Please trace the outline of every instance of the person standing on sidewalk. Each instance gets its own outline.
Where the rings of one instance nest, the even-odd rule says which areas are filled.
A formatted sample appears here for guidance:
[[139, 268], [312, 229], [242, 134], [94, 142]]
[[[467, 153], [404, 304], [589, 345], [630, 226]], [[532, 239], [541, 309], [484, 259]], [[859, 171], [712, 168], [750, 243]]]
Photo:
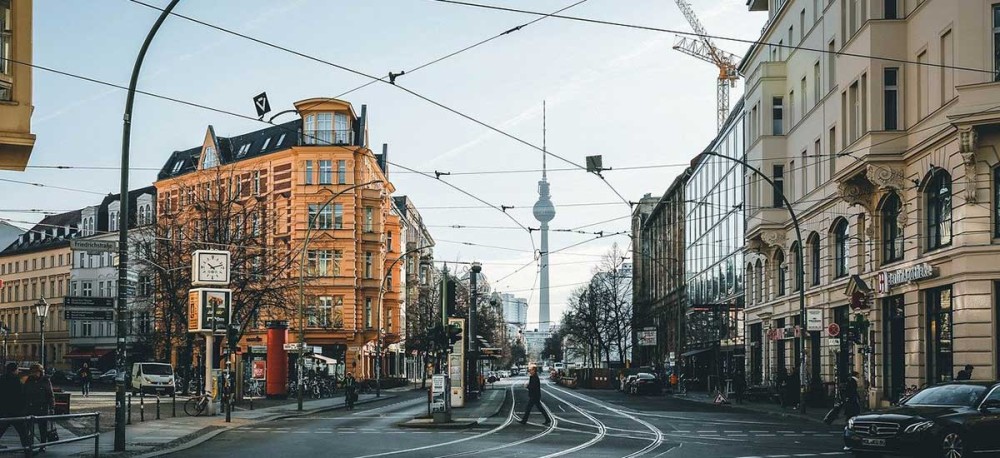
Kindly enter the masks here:
[[[50, 380], [44, 375], [42, 366], [36, 363], [31, 365], [28, 376], [23, 386], [25, 402], [27, 403], [26, 412], [27, 415], [41, 416], [49, 416], [54, 405], [54, 396]], [[37, 420], [40, 442], [46, 442], [49, 438], [49, 425], [47, 420]]]
[[526, 409], [520, 421], [521, 425], [526, 424], [530, 413], [533, 406], [536, 406], [545, 419], [544, 425], [550, 425], [551, 419], [541, 404], [541, 396], [540, 381], [537, 372], [537, 366], [533, 366], [529, 368], [530, 377], [527, 385], [529, 400]]
[[974, 367], [973, 365], [965, 365], [963, 370], [959, 371], [955, 380], [960, 381], [967, 380], [971, 380], [972, 374]]
[[81, 380], [82, 388], [82, 396], [89, 397], [92, 374], [88, 363], [84, 363], [81, 369], [77, 373]]
[[[11, 362], [5, 366], [3, 375], [0, 378], [0, 418], [12, 418], [25, 415], [24, 411], [25, 407], [22, 384], [20, 379], [17, 374], [17, 363]], [[26, 425], [22, 422], [2, 422], [0, 425], [0, 439], [11, 425], [14, 427], [19, 436], [22, 446], [27, 446], [28, 440]]]
[[850, 377], [845, 381], [844, 398], [844, 410], [845, 420], [848, 420], [855, 416], [859, 415], [861, 411], [859, 389], [859, 373], [853, 370]]
[[354, 410], [354, 404], [357, 398], [357, 383], [352, 373], [348, 372], [345, 377], [343, 384], [345, 392], [345, 403], [348, 410]]
[[735, 396], [735, 402], [742, 405], [745, 394], [746, 388], [746, 382], [745, 375], [742, 370], [737, 370], [734, 376], [733, 385], [734, 392]]

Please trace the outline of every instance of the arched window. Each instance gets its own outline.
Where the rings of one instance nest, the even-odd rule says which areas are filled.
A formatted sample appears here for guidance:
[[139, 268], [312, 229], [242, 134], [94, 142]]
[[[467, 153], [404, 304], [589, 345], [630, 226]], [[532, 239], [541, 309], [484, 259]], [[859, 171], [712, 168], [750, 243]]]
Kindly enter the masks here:
[[808, 242], [810, 246], [811, 274], [811, 286], [818, 286], [821, 281], [821, 254], [820, 239], [818, 234], [813, 233], [810, 237]]
[[790, 251], [790, 257], [789, 261], [794, 264], [795, 268], [792, 272], [793, 278], [794, 291], [798, 291], [803, 287], [802, 283], [804, 275], [800, 277], [798, 273], [800, 268], [799, 264], [801, 259], [799, 255], [800, 253], [800, 247], [797, 242], [794, 242]]
[[774, 263], [775, 261], [776, 283], [776, 296], [779, 297], [785, 295], [787, 273], [788, 269], [783, 252], [779, 248], [775, 254]]
[[848, 241], [848, 230], [849, 226], [847, 220], [841, 219], [834, 228], [834, 265], [835, 278], [840, 278], [848, 275], [849, 270], [848, 265], [849, 250]]
[[760, 302], [768, 300], [767, 283], [765, 279], [763, 263], [759, 259], [756, 264], [757, 293], [757, 301]]
[[904, 242], [903, 232], [898, 225], [898, 219], [902, 206], [899, 198], [895, 193], [891, 193], [886, 198], [881, 209], [882, 227], [882, 244], [883, 264], [901, 260], [903, 257], [903, 240]]
[[943, 170], [938, 170], [927, 185], [924, 191], [927, 201], [927, 220], [928, 244], [927, 249], [931, 250], [950, 245], [952, 234], [952, 212], [951, 189], [951, 176]]

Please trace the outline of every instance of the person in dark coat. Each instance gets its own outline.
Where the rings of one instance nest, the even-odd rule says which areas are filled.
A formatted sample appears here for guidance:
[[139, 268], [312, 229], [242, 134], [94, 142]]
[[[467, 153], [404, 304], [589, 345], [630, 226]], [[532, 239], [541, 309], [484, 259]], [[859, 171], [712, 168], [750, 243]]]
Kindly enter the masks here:
[[82, 388], [82, 396], [89, 397], [91, 381], [92, 381], [92, 373], [89, 367], [89, 363], [84, 363], [81, 369], [76, 374], [80, 377]]
[[745, 375], [742, 370], [738, 370], [734, 375], [733, 386], [735, 397], [736, 403], [741, 404], [744, 398], [746, 389], [746, 380]]
[[800, 401], [801, 383], [799, 368], [796, 366], [789, 374], [786, 385], [787, 389], [786, 395], [787, 399], [786, 405], [790, 405], [797, 408]]
[[859, 372], [853, 371], [845, 383], [845, 387], [843, 395], [844, 403], [844, 410], [845, 420], [848, 420], [853, 417], [859, 415], [861, 411], [859, 389]]
[[348, 410], [354, 410], [354, 404], [357, 398], [357, 383], [352, 373], [348, 372], [345, 377], [343, 384], [345, 392], [345, 402]]
[[529, 400], [525, 411], [520, 422], [522, 425], [527, 423], [528, 418], [532, 408], [534, 405], [538, 409], [545, 419], [544, 423], [546, 426], [550, 424], [551, 420], [549, 416], [541, 404], [541, 396], [540, 381], [537, 374], [537, 367], [533, 366], [529, 368], [530, 377], [527, 385]]
[[[4, 367], [4, 372], [0, 378], [0, 418], [10, 418], [24, 416], [25, 406], [22, 383], [17, 373], [17, 363], [11, 362]], [[0, 439], [11, 425], [14, 427], [19, 436], [22, 446], [27, 446], [28, 442], [27, 429], [25, 424], [21, 422], [2, 422], [0, 425]]]
[[973, 365], [966, 365], [963, 370], [959, 371], [955, 379], [959, 381], [966, 380], [971, 380], [972, 374], [974, 367]]
[[[51, 383], [48, 377], [44, 375], [41, 364], [32, 364], [23, 386], [24, 399], [26, 404], [25, 414], [30, 415], [41, 416], [50, 415], [54, 404], [54, 396]], [[49, 437], [48, 421], [44, 420], [37, 420], [40, 433], [38, 437], [45, 443]]]

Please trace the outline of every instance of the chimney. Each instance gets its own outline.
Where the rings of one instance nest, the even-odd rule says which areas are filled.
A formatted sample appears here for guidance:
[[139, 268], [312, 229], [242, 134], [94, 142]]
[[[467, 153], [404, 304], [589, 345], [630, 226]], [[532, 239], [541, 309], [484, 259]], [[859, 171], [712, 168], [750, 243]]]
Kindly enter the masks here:
[[358, 128], [356, 133], [357, 137], [355, 143], [356, 146], [364, 147], [368, 146], [366, 144], [367, 113], [367, 105], [363, 104], [361, 107], [361, 112], [360, 116], [358, 120]]
[[382, 170], [384, 175], [388, 176], [388, 158], [387, 160], [388, 152], [388, 147], [387, 143], [383, 143], [382, 148], [382, 153], [379, 157], [379, 165]]

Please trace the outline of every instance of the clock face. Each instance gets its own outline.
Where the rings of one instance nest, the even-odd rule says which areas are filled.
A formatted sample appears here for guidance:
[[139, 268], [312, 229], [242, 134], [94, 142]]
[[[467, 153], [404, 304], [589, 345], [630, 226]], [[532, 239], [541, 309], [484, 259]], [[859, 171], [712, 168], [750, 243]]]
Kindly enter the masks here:
[[227, 282], [229, 277], [228, 273], [229, 265], [229, 259], [225, 254], [209, 253], [200, 253], [197, 265], [198, 275], [198, 280], [206, 282]]

